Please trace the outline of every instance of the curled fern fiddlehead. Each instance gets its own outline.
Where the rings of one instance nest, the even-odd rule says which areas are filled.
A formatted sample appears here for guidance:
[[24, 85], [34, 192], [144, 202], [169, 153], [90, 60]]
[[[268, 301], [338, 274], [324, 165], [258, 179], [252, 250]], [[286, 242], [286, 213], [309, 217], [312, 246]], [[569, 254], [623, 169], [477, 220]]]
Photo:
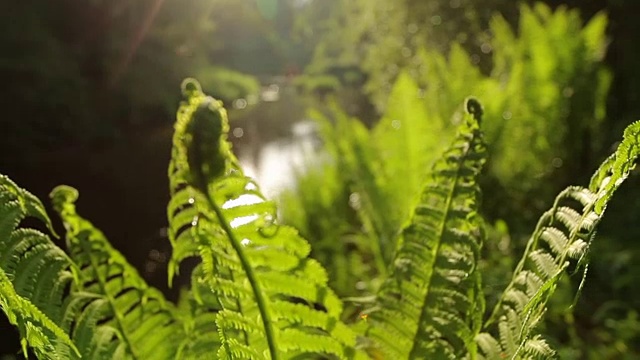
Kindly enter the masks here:
[[172, 198], [168, 207], [170, 226], [170, 238], [174, 247], [174, 253], [170, 266], [170, 275], [177, 271], [178, 265], [186, 256], [199, 256], [203, 262], [198, 266], [194, 287], [205, 282], [216, 299], [203, 305], [215, 314], [217, 328], [222, 344], [217, 354], [220, 358], [243, 359], [310, 357], [328, 355], [340, 358], [356, 358], [360, 354], [354, 349], [355, 335], [339, 319], [342, 309], [341, 302], [326, 284], [327, 280], [325, 270], [315, 261], [308, 258], [310, 247], [292, 228], [277, 224], [274, 204], [264, 198], [256, 184], [244, 175], [226, 139], [228, 128], [226, 114], [220, 102], [204, 95], [194, 81], [189, 80], [183, 85], [187, 99], [180, 108], [175, 130], [173, 151], [169, 171]]

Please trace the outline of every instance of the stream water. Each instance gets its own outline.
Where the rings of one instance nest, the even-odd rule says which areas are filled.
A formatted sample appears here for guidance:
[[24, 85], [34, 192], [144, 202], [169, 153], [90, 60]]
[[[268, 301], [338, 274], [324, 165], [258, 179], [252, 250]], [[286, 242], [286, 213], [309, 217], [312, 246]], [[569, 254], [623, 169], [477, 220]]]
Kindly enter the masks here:
[[239, 159], [246, 175], [254, 178], [259, 183], [264, 194], [269, 198], [275, 198], [284, 190], [295, 186], [296, 173], [303, 171], [318, 151], [319, 143], [315, 123], [311, 120], [302, 120], [291, 125], [292, 135], [262, 144], [256, 158], [243, 157], [241, 150]]

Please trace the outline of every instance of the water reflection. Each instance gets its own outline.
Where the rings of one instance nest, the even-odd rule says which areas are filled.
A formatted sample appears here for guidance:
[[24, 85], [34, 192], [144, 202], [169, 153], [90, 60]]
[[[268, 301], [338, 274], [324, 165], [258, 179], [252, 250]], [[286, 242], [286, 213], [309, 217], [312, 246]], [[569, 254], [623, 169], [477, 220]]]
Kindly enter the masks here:
[[291, 128], [291, 136], [277, 139], [261, 145], [258, 156], [253, 158], [246, 153], [241, 152], [239, 159], [247, 175], [256, 179], [266, 197], [274, 199], [281, 191], [295, 186], [296, 173], [305, 171], [305, 166], [312, 166], [317, 157], [320, 146], [320, 141], [317, 134], [317, 124], [311, 120], [303, 120], [293, 124]]

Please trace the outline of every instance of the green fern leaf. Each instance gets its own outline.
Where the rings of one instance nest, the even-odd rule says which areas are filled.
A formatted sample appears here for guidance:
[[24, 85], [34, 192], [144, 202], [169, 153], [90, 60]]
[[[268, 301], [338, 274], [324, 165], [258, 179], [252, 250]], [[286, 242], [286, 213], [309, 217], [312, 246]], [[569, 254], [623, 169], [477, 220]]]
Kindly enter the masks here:
[[[560, 279], [571, 265], [578, 266], [584, 265], [588, 250], [596, 229], [613, 194], [624, 181], [634, 167], [640, 150], [640, 122], [635, 122], [625, 129], [623, 140], [613, 155], [606, 159], [593, 176], [588, 189], [574, 186], [567, 188], [559, 194], [550, 210], [543, 214], [528, 244], [522, 259], [514, 272], [513, 279], [504, 292], [485, 327], [487, 333], [480, 334], [478, 340], [485, 344], [496, 343], [487, 339], [496, 333], [499, 337], [502, 356], [506, 358], [547, 358], [553, 356], [554, 352], [535, 331], [536, 326], [544, 314], [549, 299], [554, 292]], [[485, 358], [491, 359], [496, 350], [494, 346], [480, 346]]]
[[27, 345], [31, 347], [37, 356], [41, 359], [72, 358], [71, 350], [78, 354], [77, 349], [65, 331], [57, 325], [28, 300], [17, 294], [11, 282], [5, 272], [0, 268], [0, 307], [7, 316], [10, 323], [18, 327], [20, 333], [22, 349], [26, 359], [27, 351]]
[[26, 349], [29, 345], [40, 358], [71, 358], [78, 355], [78, 350], [58, 321], [61, 317], [63, 308], [62, 303], [64, 289], [71, 281], [73, 277], [69, 270], [71, 262], [64, 252], [55, 246], [46, 235], [37, 230], [18, 227], [21, 221], [27, 217], [34, 217], [42, 221], [52, 231], [51, 223], [41, 202], [35, 196], [20, 188], [6, 176], [0, 174], [0, 306], [11, 322], [19, 328], [24, 353], [27, 354]]
[[[0, 197], [2, 206], [0, 221], [3, 225], [0, 228], [0, 265], [11, 281], [16, 293], [24, 299], [25, 308], [21, 311], [36, 308], [63, 330], [65, 337], [70, 336], [73, 342], [72, 348], [77, 350], [71, 352], [63, 348], [57, 348], [53, 351], [47, 351], [42, 357], [67, 358], [88, 357], [94, 359], [108, 359], [118, 341], [116, 334], [106, 327], [96, 326], [105, 310], [100, 296], [75, 291], [79, 270], [63, 251], [54, 245], [47, 236], [33, 229], [15, 228], [24, 217], [29, 216], [39, 218], [50, 227], [50, 223], [41, 203], [36, 197], [21, 189], [6, 177], [0, 175]], [[43, 332], [48, 328], [48, 322], [44, 322]], [[30, 346], [35, 347], [26, 337]], [[19, 313], [19, 307], [14, 310]]]
[[635, 167], [637, 158], [640, 151], [640, 121], [636, 121], [625, 129], [622, 141], [613, 155], [604, 162], [601, 166], [594, 174], [589, 185], [589, 189], [596, 194], [597, 198], [595, 205], [595, 212], [600, 215], [605, 211], [606, 206], [614, 192], [626, 179]]
[[475, 268], [482, 240], [483, 232], [481, 220], [477, 212], [480, 192], [476, 181], [485, 161], [486, 151], [479, 125], [482, 110], [477, 101], [470, 99], [467, 103], [467, 113], [452, 145], [434, 165], [409, 225], [403, 231], [391, 269], [391, 274], [380, 289], [377, 298], [377, 307], [368, 315], [370, 326], [366, 332], [389, 359], [458, 359], [469, 354], [472, 358], [476, 351], [475, 337], [480, 328], [484, 304], [480, 284], [480, 278]]
[[[167, 359], [175, 357], [179, 346], [185, 339], [182, 324], [171, 304], [167, 302], [159, 291], [148, 286], [138, 273], [119, 252], [112, 248], [102, 233], [91, 224], [76, 213], [75, 204], [78, 194], [76, 190], [67, 186], [59, 186], [53, 190], [51, 195], [55, 209], [61, 217], [67, 231], [66, 238], [71, 257], [77, 265], [80, 271], [79, 292], [86, 293], [88, 298], [97, 297], [102, 300], [95, 310], [101, 323], [116, 330], [119, 345], [111, 350], [114, 358], [151, 359]], [[106, 332], [107, 337], [112, 333]]]
[[275, 205], [264, 198], [256, 184], [242, 172], [227, 140], [228, 125], [225, 112], [220, 102], [204, 95], [194, 80], [187, 80], [182, 87], [187, 98], [178, 111], [169, 175], [172, 198], [168, 207], [171, 240], [175, 249], [169, 271], [172, 278], [184, 257], [196, 255], [201, 258], [201, 276], [196, 280], [208, 285], [217, 300], [206, 307], [209, 313], [216, 313], [216, 324], [222, 344], [218, 351], [218, 358], [243, 359], [313, 357], [322, 355], [340, 358], [351, 358], [359, 356], [354, 348], [356, 336], [339, 319], [342, 309], [341, 302], [327, 286], [327, 275], [317, 261], [307, 258], [311, 247], [291, 228], [277, 224]]
[[[506, 358], [551, 358], [555, 352], [533, 331], [544, 314], [548, 300], [555, 290], [560, 279], [571, 263], [572, 257], [575, 261], [584, 255], [584, 251], [570, 250], [576, 248], [576, 244], [587, 244], [594, 229], [595, 213], [593, 212], [596, 196], [587, 189], [576, 187], [569, 187], [557, 197], [553, 207], [542, 216], [519, 264], [514, 272], [513, 278], [495, 308], [487, 325], [490, 333], [499, 335], [502, 355]], [[489, 353], [485, 353], [486, 358], [491, 358]], [[492, 336], [487, 333], [483, 337]]]

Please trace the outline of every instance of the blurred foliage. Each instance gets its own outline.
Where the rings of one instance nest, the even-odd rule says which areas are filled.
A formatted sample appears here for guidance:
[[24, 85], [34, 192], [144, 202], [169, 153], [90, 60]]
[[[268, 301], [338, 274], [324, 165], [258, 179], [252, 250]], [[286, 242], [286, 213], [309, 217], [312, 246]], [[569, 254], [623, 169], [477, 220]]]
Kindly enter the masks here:
[[[294, 2], [287, 0], [271, 1], [272, 13], [265, 13], [264, 1], [206, 0], [192, 0], [187, 3], [178, 0], [104, 1], [67, 0], [52, 2], [26, 0], [19, 3], [0, 5], [5, 20], [0, 23], [0, 44], [5, 50], [0, 60], [0, 75], [3, 79], [2, 104], [6, 110], [0, 135], [0, 151], [18, 153], [24, 157], [71, 145], [109, 142], [133, 126], [170, 124], [178, 101], [174, 89], [186, 76], [199, 76], [214, 95], [229, 102], [260, 92], [260, 84], [256, 76], [272, 76], [288, 71], [296, 61], [294, 47], [288, 39], [292, 27]], [[3, 159], [2, 163], [19, 164], [18, 159]]]
[[233, 100], [245, 98], [252, 96], [257, 97], [260, 91], [260, 83], [255, 77], [238, 72], [223, 68], [215, 67], [207, 67], [198, 72], [197, 76], [204, 89], [210, 89], [211, 95], [227, 103], [233, 102]]
[[[462, 16], [472, 25], [439, 27], [435, 18], [418, 15], [421, 7], [395, 3], [336, 1], [338, 15], [329, 15], [323, 25], [334, 30], [322, 37], [306, 74], [309, 85], [313, 78], [333, 77], [341, 86], [331, 85], [338, 104], [313, 116], [320, 121], [327, 154], [310, 160], [316, 169], [300, 175], [298, 188], [283, 196], [283, 216], [326, 251], [316, 254], [337, 281], [332, 285], [342, 296], [367, 296], [379, 284], [374, 280], [364, 286], [362, 272], [384, 275], [397, 234], [404, 225], [425, 171], [440, 147], [452, 136], [452, 129], [460, 120], [459, 104], [471, 93], [485, 104], [485, 128], [490, 155], [484, 182], [483, 214], [491, 225], [482, 266], [487, 275], [485, 290], [491, 303], [510, 279], [504, 278], [538, 216], [559, 190], [571, 183], [584, 183], [610, 145], [605, 126], [607, 96], [613, 76], [602, 63], [605, 54], [607, 17], [599, 12], [583, 23], [578, 11], [562, 7], [553, 10], [544, 4], [520, 5], [516, 24], [509, 24], [504, 15], [476, 11], [475, 15]], [[633, 334], [638, 305], [628, 301], [616, 305], [616, 317], [603, 316], [615, 298], [601, 295], [595, 303], [589, 296], [572, 311], [573, 294], [569, 287], [555, 301], [546, 329], [567, 358], [616, 358], [640, 352], [634, 345], [638, 333]], [[370, 130], [349, 114], [357, 113], [343, 94], [349, 87], [345, 74], [360, 71], [368, 99], [384, 113]], [[595, 246], [607, 248], [609, 263], [602, 257], [594, 260], [594, 267], [609, 267], [629, 245], [616, 250], [603, 238]], [[412, 16], [422, 16], [421, 27], [406, 29]], [[482, 29], [485, 23], [488, 30], [474, 32], [472, 38], [460, 29]], [[441, 14], [427, 8], [433, 2], [423, 2], [426, 14]], [[596, 291], [599, 285], [590, 284], [585, 291]], [[616, 287], [630, 291], [630, 283]], [[464, 8], [473, 13], [475, 5]], [[443, 43], [453, 37], [458, 42]]]
[[[336, 78], [347, 88], [359, 88], [361, 93], [367, 97], [358, 100], [365, 104], [347, 110], [352, 112], [361, 111], [368, 105], [382, 111], [395, 79], [403, 68], [411, 64], [420, 49], [427, 48], [431, 51], [446, 53], [453, 43], [461, 44], [467, 51], [472, 53], [474, 62], [479, 64], [481, 57], [486, 61], [489, 55], [481, 53], [480, 48], [488, 36], [486, 32], [488, 21], [497, 10], [512, 20], [517, 9], [516, 2], [501, 0], [478, 0], [426, 1], [404, 0], [391, 2], [378, 0], [330, 0], [331, 6], [313, 1], [298, 21], [298, 33], [309, 42], [317, 44], [310, 64], [304, 71], [310, 77], [328, 74]], [[362, 79], [362, 83], [348, 80], [354, 77]], [[348, 99], [345, 104], [353, 99]]]
[[[513, 207], [504, 207], [504, 198], [492, 198], [486, 205], [491, 219], [503, 218], [509, 220], [515, 209], [525, 210], [524, 219], [530, 222], [537, 216], [546, 202], [576, 174], [585, 174], [594, 167], [605, 147], [606, 139], [601, 136], [605, 114], [606, 97], [610, 82], [610, 73], [602, 65], [606, 41], [604, 35], [606, 16], [599, 14], [583, 27], [577, 11], [561, 8], [554, 12], [539, 3], [535, 7], [522, 6], [520, 16], [521, 20], [518, 31], [512, 30], [502, 15], [495, 15], [490, 22], [490, 32], [495, 35], [484, 43], [493, 56], [494, 67], [485, 75], [461, 45], [453, 44], [447, 56], [438, 51], [424, 47], [418, 50], [409, 64], [400, 70], [401, 75], [388, 95], [387, 108], [375, 133], [382, 137], [392, 129], [420, 138], [413, 140], [402, 139], [402, 144], [411, 148], [411, 143], [417, 143], [413, 157], [389, 157], [389, 166], [393, 166], [395, 158], [410, 162], [414, 158], [422, 159], [410, 169], [421, 169], [432, 160], [421, 153], [433, 151], [434, 139], [445, 140], [459, 119], [450, 116], [469, 93], [483, 99], [489, 120], [486, 129], [492, 153], [488, 176], [490, 184], [509, 199]], [[407, 176], [400, 176], [406, 184], [420, 184], [420, 171], [408, 171]], [[535, 204], [524, 206], [522, 202], [533, 194], [537, 199]], [[421, 117], [429, 119], [425, 129], [415, 127]], [[397, 164], [395, 169], [388, 169], [389, 174], [401, 170]], [[384, 139], [378, 138], [374, 142], [387, 144]], [[386, 149], [381, 158], [385, 159], [386, 153], [395, 151]]]

